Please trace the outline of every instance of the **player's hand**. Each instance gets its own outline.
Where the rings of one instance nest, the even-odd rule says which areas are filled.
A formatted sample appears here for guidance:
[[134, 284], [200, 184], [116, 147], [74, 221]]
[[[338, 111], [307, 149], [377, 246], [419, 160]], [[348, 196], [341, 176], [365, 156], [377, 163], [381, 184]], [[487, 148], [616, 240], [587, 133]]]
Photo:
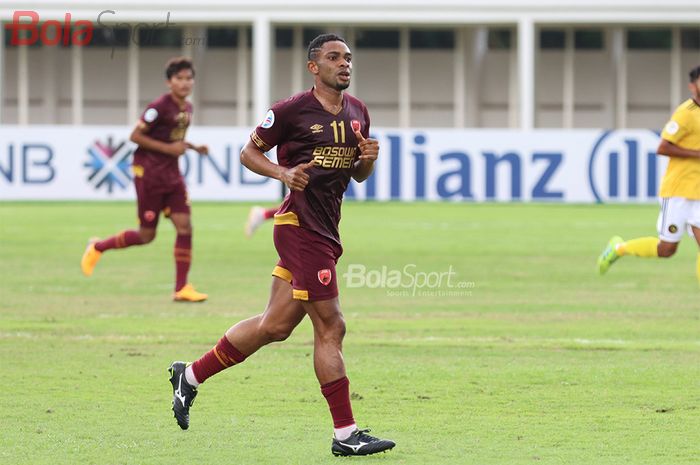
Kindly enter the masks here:
[[367, 160], [373, 162], [377, 160], [379, 151], [379, 142], [375, 139], [365, 139], [359, 131], [355, 131], [355, 134], [358, 141], [358, 145], [360, 152], [359, 160]]
[[207, 145], [193, 145], [191, 148], [198, 152], [201, 155], [205, 155], [205, 156], [209, 154], [209, 149]]
[[176, 141], [168, 144], [168, 153], [173, 156], [178, 157], [184, 154], [188, 147], [186, 142], [182, 141]]
[[309, 175], [304, 171], [310, 168], [315, 164], [313, 160], [309, 162], [300, 164], [292, 168], [284, 170], [279, 178], [290, 190], [297, 191], [303, 191], [309, 182]]

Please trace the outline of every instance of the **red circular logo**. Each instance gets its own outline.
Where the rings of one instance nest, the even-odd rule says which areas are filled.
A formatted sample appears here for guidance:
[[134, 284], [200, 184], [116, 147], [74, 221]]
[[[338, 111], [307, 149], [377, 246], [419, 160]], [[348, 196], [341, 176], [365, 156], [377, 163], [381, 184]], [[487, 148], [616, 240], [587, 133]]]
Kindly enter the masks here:
[[320, 282], [325, 286], [326, 286], [331, 282], [332, 278], [332, 274], [330, 269], [323, 269], [318, 271], [317, 275]]

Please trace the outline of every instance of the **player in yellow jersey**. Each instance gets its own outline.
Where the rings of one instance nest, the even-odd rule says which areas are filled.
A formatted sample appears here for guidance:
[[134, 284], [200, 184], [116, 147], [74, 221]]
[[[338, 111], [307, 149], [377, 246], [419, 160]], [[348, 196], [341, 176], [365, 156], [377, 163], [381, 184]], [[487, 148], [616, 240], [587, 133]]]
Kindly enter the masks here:
[[[690, 82], [688, 86], [692, 97], [680, 105], [675, 111], [663, 130], [657, 153], [670, 158], [659, 194], [661, 207], [657, 223], [658, 237], [644, 237], [625, 241], [618, 236], [611, 238], [606, 248], [597, 259], [599, 274], [604, 274], [618, 258], [628, 255], [643, 257], [670, 257], [674, 254], [685, 231], [695, 238], [700, 247], [700, 65], [689, 72]], [[696, 275], [700, 284], [700, 253], [697, 254]]]

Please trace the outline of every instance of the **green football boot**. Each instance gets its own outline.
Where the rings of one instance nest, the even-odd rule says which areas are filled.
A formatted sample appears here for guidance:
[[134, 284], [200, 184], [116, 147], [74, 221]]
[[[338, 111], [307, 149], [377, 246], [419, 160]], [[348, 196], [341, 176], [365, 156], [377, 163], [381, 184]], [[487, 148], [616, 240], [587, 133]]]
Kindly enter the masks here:
[[605, 274], [613, 263], [621, 256], [617, 254], [616, 249], [617, 245], [624, 242], [622, 238], [618, 236], [613, 236], [609, 241], [605, 249], [600, 255], [597, 260], [597, 266], [599, 274]]

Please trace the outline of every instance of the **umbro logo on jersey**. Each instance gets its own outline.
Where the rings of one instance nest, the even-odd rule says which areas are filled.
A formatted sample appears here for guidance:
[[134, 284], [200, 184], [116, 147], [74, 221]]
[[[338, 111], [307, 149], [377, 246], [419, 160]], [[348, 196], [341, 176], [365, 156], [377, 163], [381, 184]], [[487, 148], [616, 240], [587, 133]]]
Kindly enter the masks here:
[[313, 134], [317, 134], [323, 132], [323, 126], [319, 124], [315, 124], [309, 128], [311, 129], [311, 130]]

